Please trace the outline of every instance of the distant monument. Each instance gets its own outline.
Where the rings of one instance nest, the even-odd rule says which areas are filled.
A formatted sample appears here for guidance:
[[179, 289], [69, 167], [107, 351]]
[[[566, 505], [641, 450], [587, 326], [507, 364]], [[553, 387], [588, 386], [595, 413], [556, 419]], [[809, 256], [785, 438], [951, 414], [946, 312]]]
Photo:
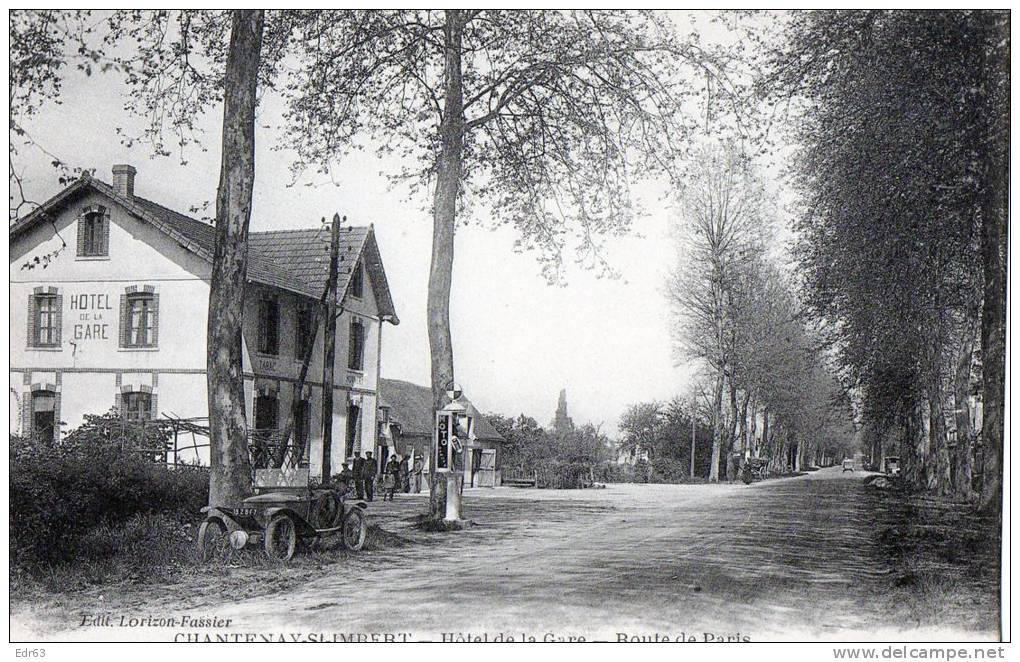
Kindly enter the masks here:
[[567, 413], [566, 390], [561, 388], [559, 396], [558, 404], [553, 424], [554, 433], [558, 436], [563, 436], [574, 430], [574, 425], [572, 420]]

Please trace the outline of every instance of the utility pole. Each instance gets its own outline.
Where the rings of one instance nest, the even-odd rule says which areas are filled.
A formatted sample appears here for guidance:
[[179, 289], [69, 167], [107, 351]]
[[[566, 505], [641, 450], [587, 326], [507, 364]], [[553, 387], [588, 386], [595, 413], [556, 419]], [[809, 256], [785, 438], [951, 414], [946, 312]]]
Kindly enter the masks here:
[[[330, 251], [330, 261], [327, 285], [325, 329], [324, 333], [323, 388], [322, 406], [323, 418], [322, 469], [321, 480], [323, 485], [328, 484], [331, 477], [332, 429], [333, 415], [333, 396], [337, 303], [338, 296], [337, 288], [339, 257], [339, 237], [341, 222], [339, 215], [335, 214], [332, 220]], [[346, 215], [342, 221], [346, 222]]]

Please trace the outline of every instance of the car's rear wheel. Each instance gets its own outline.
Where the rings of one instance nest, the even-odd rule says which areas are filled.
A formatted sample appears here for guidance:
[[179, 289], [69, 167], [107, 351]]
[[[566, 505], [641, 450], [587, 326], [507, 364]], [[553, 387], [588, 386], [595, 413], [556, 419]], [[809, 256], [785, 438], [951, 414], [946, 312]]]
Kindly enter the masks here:
[[221, 521], [217, 519], [207, 519], [202, 522], [198, 531], [197, 540], [201, 562], [207, 563], [216, 557], [220, 555], [226, 544], [227, 540], [225, 527]]
[[265, 549], [267, 554], [272, 560], [287, 561], [291, 559], [295, 553], [297, 542], [297, 533], [294, 521], [288, 515], [277, 515], [270, 521], [265, 533]]
[[360, 508], [352, 508], [344, 519], [342, 530], [342, 541], [345, 548], [352, 551], [360, 551], [364, 544], [367, 533], [364, 516]]

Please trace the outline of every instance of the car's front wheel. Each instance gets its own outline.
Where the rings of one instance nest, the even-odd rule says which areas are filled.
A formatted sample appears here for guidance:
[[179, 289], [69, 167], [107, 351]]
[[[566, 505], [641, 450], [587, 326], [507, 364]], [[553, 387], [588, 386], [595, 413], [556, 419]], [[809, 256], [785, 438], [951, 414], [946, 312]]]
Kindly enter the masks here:
[[224, 548], [226, 541], [226, 528], [220, 520], [216, 519], [207, 519], [202, 522], [198, 531], [197, 540], [201, 562], [207, 563], [217, 556]]
[[275, 515], [266, 528], [264, 544], [266, 552], [271, 559], [279, 561], [289, 561], [295, 553], [297, 542], [297, 530], [294, 522], [288, 515]]

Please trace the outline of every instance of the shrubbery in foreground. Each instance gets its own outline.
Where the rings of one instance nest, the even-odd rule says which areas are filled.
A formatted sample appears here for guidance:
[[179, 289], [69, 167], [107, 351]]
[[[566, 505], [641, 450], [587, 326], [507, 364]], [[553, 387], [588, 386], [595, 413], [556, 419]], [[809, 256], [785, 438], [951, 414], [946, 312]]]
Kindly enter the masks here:
[[[119, 543], [100, 544], [101, 532], [133, 522], [135, 531], [153, 531], [173, 528], [166, 521], [181, 523], [198, 518], [200, 509], [208, 501], [208, 476], [205, 471], [193, 469], [174, 469], [146, 458], [138, 452], [124, 449], [105, 435], [102, 422], [113, 417], [89, 417], [88, 423], [72, 433], [59, 445], [45, 444], [15, 436], [10, 437], [10, 551], [12, 568], [34, 569], [77, 559], [95, 561], [118, 552]], [[158, 526], [144, 526], [158, 521], [144, 516], [167, 516]]]

